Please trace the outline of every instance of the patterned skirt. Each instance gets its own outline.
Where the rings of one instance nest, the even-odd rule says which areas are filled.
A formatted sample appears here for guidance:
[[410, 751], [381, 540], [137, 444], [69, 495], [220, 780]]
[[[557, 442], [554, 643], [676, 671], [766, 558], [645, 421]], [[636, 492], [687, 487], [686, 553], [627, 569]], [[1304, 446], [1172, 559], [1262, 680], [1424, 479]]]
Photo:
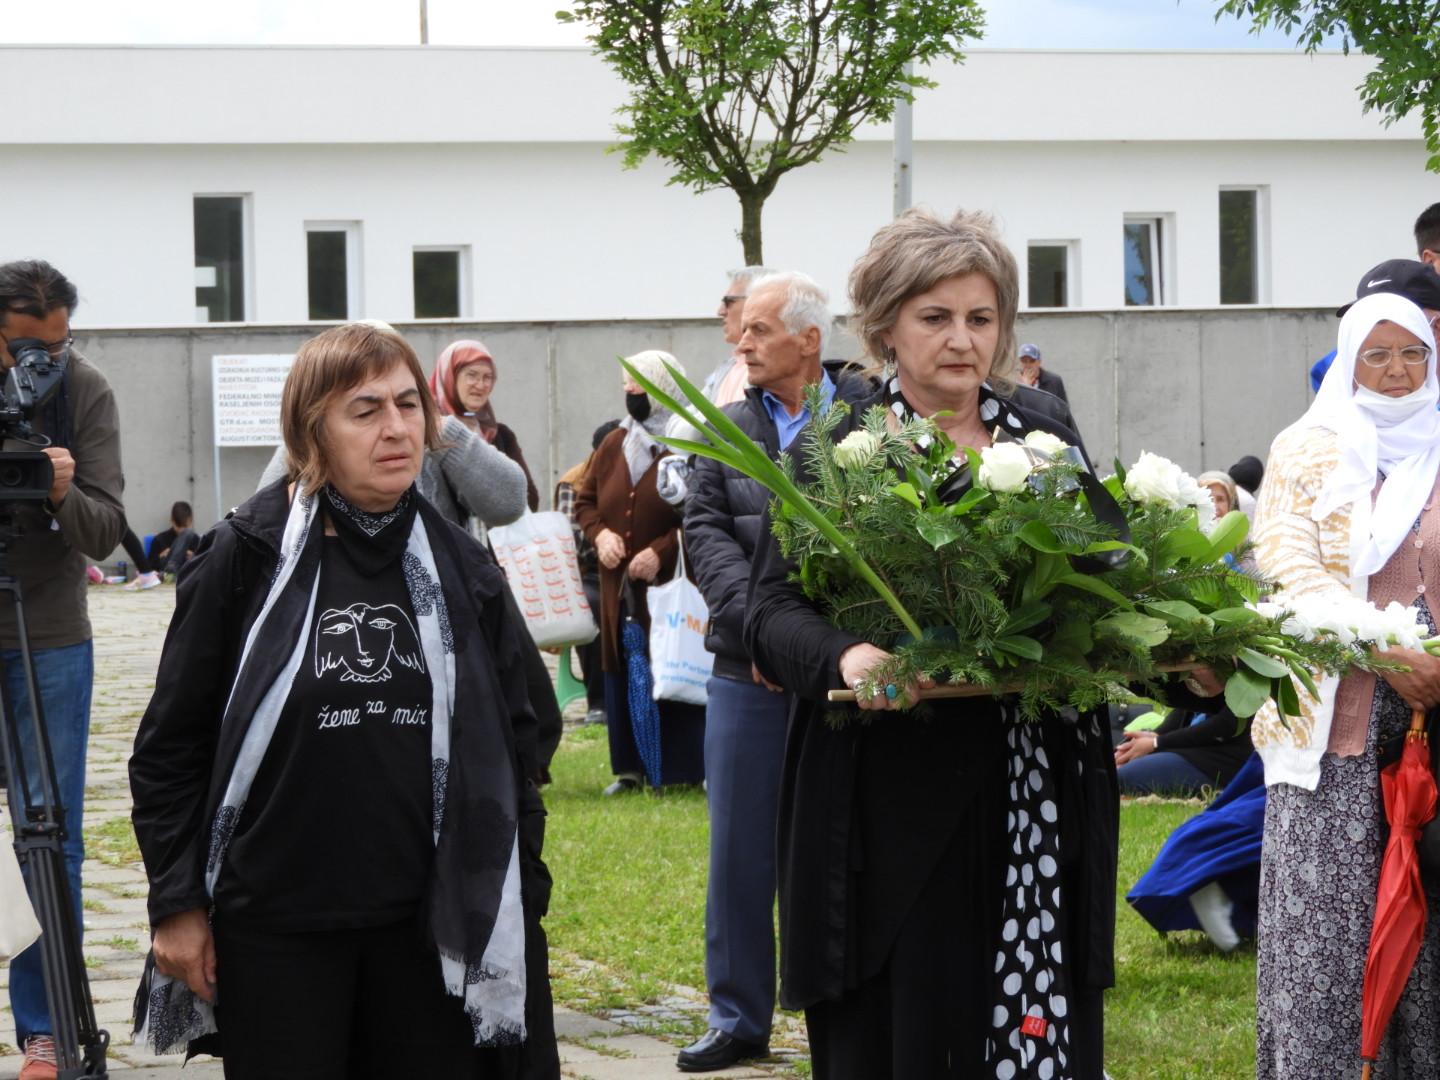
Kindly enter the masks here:
[[[1357, 757], [1323, 756], [1319, 783], [1313, 792], [1282, 783], [1268, 789], [1258, 920], [1257, 1015], [1257, 1080], [1339, 1080], [1360, 1075], [1362, 983], [1386, 833], [1375, 746], [1409, 727], [1410, 710], [1387, 683], [1378, 680], [1365, 753]], [[1431, 915], [1417, 962], [1382, 1044], [1375, 1080], [1440, 1078], [1440, 882], [1424, 882]]]

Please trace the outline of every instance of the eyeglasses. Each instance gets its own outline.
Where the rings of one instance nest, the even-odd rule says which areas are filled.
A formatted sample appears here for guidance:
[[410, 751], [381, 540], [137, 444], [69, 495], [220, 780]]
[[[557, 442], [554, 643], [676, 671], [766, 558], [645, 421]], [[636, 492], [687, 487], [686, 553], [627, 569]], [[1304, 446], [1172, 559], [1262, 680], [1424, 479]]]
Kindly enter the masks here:
[[742, 302], [746, 299], [746, 295], [731, 295], [727, 294], [722, 297], [722, 304], [726, 309], [730, 308], [733, 304]]
[[1419, 366], [1427, 363], [1431, 351], [1428, 346], [1416, 344], [1398, 349], [1388, 348], [1377, 348], [1366, 350], [1359, 355], [1359, 360], [1369, 368], [1382, 368], [1388, 366], [1397, 352], [1405, 364], [1411, 366]]
[[[73, 345], [74, 339], [73, 335], [67, 335], [63, 340], [49, 343], [42, 343], [45, 350], [52, 359], [60, 359], [66, 356]], [[0, 342], [4, 343], [7, 351], [9, 351], [9, 346], [12, 339], [0, 333]]]

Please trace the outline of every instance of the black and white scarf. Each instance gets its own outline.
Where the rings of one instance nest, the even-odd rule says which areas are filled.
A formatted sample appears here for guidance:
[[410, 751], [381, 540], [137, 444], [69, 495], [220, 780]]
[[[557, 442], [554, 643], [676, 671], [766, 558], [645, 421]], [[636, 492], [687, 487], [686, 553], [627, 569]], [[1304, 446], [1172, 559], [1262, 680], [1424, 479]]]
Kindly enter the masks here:
[[[427, 921], [439, 953], [446, 992], [463, 999], [477, 1046], [507, 1045], [525, 1040], [525, 932], [521, 898], [519, 840], [514, 810], [492, 809], [479, 831], [498, 835], [460, 836], [476, 829], [475, 821], [447, 822], [447, 808], [467, 808], [476, 796], [456, 791], [451, 759], [456, 680], [456, 647], [430, 537], [413, 490], [386, 516], [358, 511], [332, 492], [325, 493], [338, 534], [349, 551], [360, 535], [368, 538], [376, 558], [400, 556], [432, 687], [432, 837], [437, 846], [435, 880], [427, 900]], [[221, 726], [249, 722], [211, 825], [205, 882], [212, 897], [233, 832], [304, 658], [318, 591], [323, 534], [319, 497], [298, 494], [289, 508], [277, 565], [263, 607], [248, 632]], [[152, 970], [147, 1001], [135, 1038], [159, 1054], [183, 1049], [186, 1043], [217, 1031], [213, 1007], [195, 996], [183, 982]], [[478, 752], [502, 758], [478, 731], [464, 739], [466, 763]], [[494, 791], [490, 802], [505, 807], [502, 792]]]
[[[979, 389], [978, 409], [981, 420], [994, 437], [997, 432], [1004, 431], [1012, 438], [1021, 440], [1032, 427], [1005, 399], [1001, 397], [986, 383], [982, 383]], [[894, 374], [887, 380], [884, 393], [885, 405], [901, 424], [918, 418], [918, 414], [905, 397], [901, 388], [899, 374]], [[916, 444], [922, 449], [929, 449], [931, 437], [923, 434], [916, 439]]]

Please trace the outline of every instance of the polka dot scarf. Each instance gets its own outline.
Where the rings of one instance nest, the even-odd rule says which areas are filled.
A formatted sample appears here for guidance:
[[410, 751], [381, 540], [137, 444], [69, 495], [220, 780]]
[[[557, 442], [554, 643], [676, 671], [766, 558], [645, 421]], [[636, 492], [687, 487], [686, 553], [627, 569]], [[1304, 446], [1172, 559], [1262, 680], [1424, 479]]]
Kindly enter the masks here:
[[1009, 839], [1000, 936], [995, 953], [992, 1028], [986, 1044], [986, 1061], [997, 1080], [1062, 1080], [1073, 1075], [1070, 1069], [1069, 1005], [1064, 950], [1061, 933], [1063, 901], [1059, 872], [1060, 844], [1057, 791], [1046, 750], [1040, 743], [1038, 725], [1012, 722], [1008, 730], [1009, 809], [1006, 820]]
[[[1060, 836], [1057, 786], [1037, 724], [1022, 724], [1012, 710], [1007, 707], [1009, 795], [1007, 855], [999, 937], [996, 947], [992, 987], [992, 1023], [985, 1050], [988, 1075], [999, 1080], [1067, 1080], [1072, 1076], [1067, 975], [1061, 929], [1063, 900], [1060, 876]], [[1022, 438], [1033, 426], [987, 385], [981, 384], [979, 400], [980, 417], [994, 437]], [[902, 424], [917, 416], [902, 392], [897, 375], [886, 384], [886, 405]], [[929, 448], [929, 436], [916, 440], [921, 449]]]

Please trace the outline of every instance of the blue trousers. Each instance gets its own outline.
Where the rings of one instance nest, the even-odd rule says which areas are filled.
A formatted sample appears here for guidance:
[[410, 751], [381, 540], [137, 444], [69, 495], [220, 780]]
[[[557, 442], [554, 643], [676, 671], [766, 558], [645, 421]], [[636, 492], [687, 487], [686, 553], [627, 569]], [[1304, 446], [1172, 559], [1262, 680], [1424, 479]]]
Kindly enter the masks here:
[[[66, 836], [63, 847], [76, 927], [82, 927], [81, 868], [84, 856], [83, 829], [83, 804], [93, 671], [93, 642], [87, 641], [76, 645], [38, 650], [32, 653], [45, 723], [55, 764], [59, 799], [65, 811]], [[31, 1034], [53, 1032], [45, 991], [39, 941], [10, 962], [9, 991], [14, 1023], [21, 1047]], [[0, 650], [7, 695], [16, 715], [32, 800], [40, 798], [40, 760], [35, 742], [31, 708], [18, 649]]]
[[1180, 754], [1158, 750], [1117, 768], [1117, 779], [1121, 795], [1159, 794], [1180, 797], [1199, 797], [1205, 788], [1216, 788], [1215, 777], [1209, 776], [1188, 762]]
[[753, 683], [717, 676], [708, 680], [705, 734], [705, 761], [710, 819], [710, 856], [706, 914], [706, 976], [711, 1002], [708, 1025], [750, 1042], [768, 1043], [776, 994], [776, 956], [774, 925], [778, 802], [791, 695], [775, 693]]

